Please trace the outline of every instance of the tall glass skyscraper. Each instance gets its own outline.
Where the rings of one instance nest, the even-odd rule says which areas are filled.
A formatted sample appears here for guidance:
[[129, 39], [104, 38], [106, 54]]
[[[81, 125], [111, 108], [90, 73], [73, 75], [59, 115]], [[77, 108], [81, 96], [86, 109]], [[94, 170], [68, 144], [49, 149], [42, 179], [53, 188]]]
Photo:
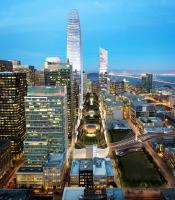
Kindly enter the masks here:
[[71, 9], [69, 15], [68, 19], [67, 34], [67, 58], [72, 66], [73, 67], [73, 71], [79, 76], [76, 75], [76, 79], [78, 77], [79, 81], [80, 89], [80, 105], [82, 105], [83, 101], [83, 74], [82, 55], [82, 50], [81, 35], [81, 31], [79, 15], [77, 10], [73, 9]]
[[100, 48], [99, 53], [99, 81], [101, 88], [107, 88], [107, 84], [108, 74], [107, 75], [108, 67], [108, 51], [106, 49]]
[[80, 21], [78, 11], [73, 9], [73, 10], [70, 11], [68, 19], [67, 36], [67, 58], [69, 61], [69, 62], [73, 67], [73, 71], [78, 71], [78, 72], [82, 71], [82, 57], [81, 40], [81, 32]]

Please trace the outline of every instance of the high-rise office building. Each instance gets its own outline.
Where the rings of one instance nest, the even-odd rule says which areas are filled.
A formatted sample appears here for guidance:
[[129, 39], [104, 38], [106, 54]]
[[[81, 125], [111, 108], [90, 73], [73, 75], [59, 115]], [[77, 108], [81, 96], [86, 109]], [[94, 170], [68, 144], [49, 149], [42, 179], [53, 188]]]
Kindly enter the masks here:
[[110, 93], [111, 94], [115, 95], [120, 94], [126, 92], [127, 92], [129, 84], [128, 80], [127, 82], [126, 79], [121, 80], [123, 81], [119, 81], [113, 80], [115, 81], [111, 80], [109, 82], [108, 89]]
[[[68, 19], [67, 34], [67, 58], [68, 62], [72, 65], [73, 69], [79, 77], [78, 80], [81, 80], [79, 81], [80, 93], [80, 105], [78, 106], [82, 106], [83, 104], [83, 73], [82, 54], [82, 50], [81, 35], [81, 31], [79, 15], [77, 10], [74, 9], [70, 11]], [[76, 75], [75, 78], [77, 77]]]
[[73, 84], [73, 78], [72, 67], [70, 64], [66, 63], [61, 63], [61, 61], [57, 58], [47, 58], [44, 64], [44, 69], [45, 85], [48, 86], [66, 86], [67, 88], [67, 100], [68, 118], [68, 128], [69, 138], [71, 138], [74, 127], [75, 118], [74, 113], [74, 106], [73, 99], [74, 101]]
[[108, 74], [108, 51], [106, 49], [100, 48], [99, 55], [99, 81], [101, 88], [107, 88]]
[[7, 71], [12, 72], [13, 68], [12, 62], [11, 61], [1, 60], [0, 61], [0, 72], [4, 72]]
[[[67, 126], [67, 94], [65, 86], [53, 87], [46, 87], [38, 86], [36, 87], [29, 87], [27, 97], [25, 97], [25, 105], [26, 127], [26, 140], [33, 138], [36, 143], [35, 137], [39, 138], [41, 142], [46, 142], [42, 140], [47, 138], [48, 153], [63, 153], [67, 151], [67, 133], [68, 135]], [[28, 149], [25, 147], [26, 151]]]
[[27, 91], [27, 87], [26, 76], [24, 73], [6, 72], [0, 72], [0, 138], [2, 139], [6, 139], [10, 140], [12, 149], [12, 153], [14, 158], [18, 158], [22, 153], [23, 149], [23, 141], [25, 137], [25, 119], [24, 102], [24, 98], [26, 95]]
[[73, 71], [76, 71], [81, 72], [82, 70], [82, 57], [81, 40], [81, 32], [80, 21], [78, 11], [73, 9], [73, 10], [70, 11], [68, 20], [67, 35], [67, 58], [69, 61], [69, 62], [73, 67]]
[[35, 76], [36, 70], [34, 66], [30, 65], [24, 65], [20, 63], [22, 62], [15, 60], [12, 61], [13, 67], [13, 71], [16, 72], [21, 72], [26, 74], [27, 84], [27, 85], [32, 86], [36, 85], [35, 84]]
[[142, 89], [148, 92], [150, 92], [151, 88], [152, 90], [153, 82], [153, 75], [149, 73], [148, 73], [143, 76], [142, 77]]

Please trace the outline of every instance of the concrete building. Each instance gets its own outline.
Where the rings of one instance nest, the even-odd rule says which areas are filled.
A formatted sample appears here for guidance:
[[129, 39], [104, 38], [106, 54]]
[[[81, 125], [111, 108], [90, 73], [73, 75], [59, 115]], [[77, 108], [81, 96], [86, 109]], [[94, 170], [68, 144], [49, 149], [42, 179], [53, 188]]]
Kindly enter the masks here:
[[44, 73], [44, 71], [38, 70], [35, 72], [35, 86], [45, 86]]
[[154, 105], [144, 102], [145, 101], [135, 100], [137, 101], [133, 101], [131, 104], [130, 111], [130, 118], [132, 122], [136, 124], [137, 122], [137, 118], [142, 117], [155, 117], [156, 115], [156, 110]]
[[142, 133], [165, 133], [174, 131], [174, 130], [173, 126], [165, 124], [167, 123], [160, 118], [158, 117], [140, 117], [137, 119], [137, 123], [138, 127]]
[[110, 158], [91, 158], [93, 159], [88, 159], [74, 160], [71, 167], [70, 178], [70, 185], [72, 186], [76, 186], [90, 188], [104, 188], [112, 182], [114, 181], [114, 176], [113, 172], [112, 165]]
[[12, 162], [11, 147], [10, 141], [6, 140], [0, 140], [0, 187], [3, 187], [3, 179], [6, 174], [10, 169], [12, 166]]
[[13, 66], [11, 61], [1, 60], [0, 61], [0, 72], [12, 72], [13, 70]]
[[45, 189], [50, 190], [56, 189], [58, 188], [62, 188], [63, 184], [64, 171], [65, 163], [66, 158], [64, 153], [51, 153], [53, 154], [49, 154], [48, 157], [47, 161], [44, 163], [43, 167], [44, 185]]
[[21, 187], [32, 188], [30, 187], [35, 188], [42, 188], [44, 185], [43, 168], [41, 167], [33, 167], [25, 166], [23, 167], [22, 167], [17, 171], [16, 176], [17, 185], [19, 188]]
[[26, 95], [27, 91], [27, 87], [26, 76], [24, 73], [6, 72], [0, 72], [0, 139], [8, 139], [11, 143], [11, 149], [13, 157], [13, 158], [17, 158], [21, 156], [23, 151], [23, 143], [25, 136], [26, 129], [25, 124], [24, 98]]
[[106, 120], [109, 119], [123, 119], [123, 103], [120, 101], [116, 100], [115, 96], [113, 96], [113, 95], [106, 92], [101, 92], [100, 96], [100, 100], [101, 104], [104, 114], [104, 116]]

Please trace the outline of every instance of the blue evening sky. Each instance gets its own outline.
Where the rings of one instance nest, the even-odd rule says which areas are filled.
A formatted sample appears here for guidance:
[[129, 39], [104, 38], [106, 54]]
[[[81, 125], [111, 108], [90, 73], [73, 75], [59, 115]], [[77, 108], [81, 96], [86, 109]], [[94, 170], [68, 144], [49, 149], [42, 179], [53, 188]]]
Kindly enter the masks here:
[[103, 47], [109, 50], [109, 68], [112, 70], [143, 70], [148, 71], [153, 70], [166, 71], [175, 71], [175, 0], [0, 0], [0, 59], [19, 59], [25, 64], [32, 64], [41, 69], [46, 56], [59, 56], [64, 62], [66, 59], [66, 34], [67, 18], [69, 9], [74, 8], [79, 10], [82, 32], [83, 58], [84, 67], [86, 71], [98, 71], [99, 47]]

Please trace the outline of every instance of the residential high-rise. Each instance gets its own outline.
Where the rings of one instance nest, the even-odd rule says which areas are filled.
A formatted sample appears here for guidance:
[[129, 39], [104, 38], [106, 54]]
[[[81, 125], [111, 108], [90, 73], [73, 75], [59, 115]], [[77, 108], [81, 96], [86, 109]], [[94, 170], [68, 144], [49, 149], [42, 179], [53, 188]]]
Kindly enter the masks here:
[[72, 65], [73, 69], [79, 76], [78, 80], [80, 80], [79, 84], [80, 90], [80, 108], [83, 104], [83, 73], [82, 54], [82, 50], [81, 35], [81, 31], [79, 15], [77, 10], [73, 9], [72, 9], [69, 14], [68, 20], [67, 33], [67, 58], [68, 62]]
[[100, 54], [100, 61], [99, 68], [100, 66], [99, 72], [100, 74], [104, 74], [107, 73], [108, 67], [108, 51], [106, 49], [100, 48], [99, 52]]
[[43, 139], [47, 139], [48, 145], [48, 153], [63, 153], [67, 151], [67, 133], [68, 135], [67, 126], [67, 94], [65, 86], [53, 87], [46, 87], [39, 86], [35, 87], [28, 87], [28, 94], [25, 98], [25, 105], [26, 127], [26, 141], [30, 138], [40, 138], [42, 143]]
[[99, 58], [99, 81], [101, 88], [107, 88], [107, 84], [108, 72], [108, 51], [106, 49], [100, 48], [99, 55], [100, 53]]
[[26, 74], [22, 73], [8, 72], [0, 72], [0, 138], [2, 139], [6, 139], [10, 140], [12, 149], [13, 158], [17, 158], [22, 154], [23, 148], [23, 143], [25, 136], [25, 121], [24, 100], [25, 95], [26, 97], [27, 89]]
[[47, 58], [44, 65], [44, 69], [45, 85], [48, 86], [66, 86], [67, 88], [67, 100], [68, 118], [68, 128], [69, 138], [73, 137], [72, 136], [72, 133], [74, 129], [75, 116], [74, 115], [74, 104], [73, 102], [74, 98], [73, 87], [73, 78], [72, 67], [70, 64], [66, 63], [61, 63], [61, 61], [57, 58]]
[[153, 75], [149, 73], [148, 73], [143, 76], [142, 77], [142, 89], [148, 92], [150, 92], [151, 88], [152, 90], [153, 80]]

